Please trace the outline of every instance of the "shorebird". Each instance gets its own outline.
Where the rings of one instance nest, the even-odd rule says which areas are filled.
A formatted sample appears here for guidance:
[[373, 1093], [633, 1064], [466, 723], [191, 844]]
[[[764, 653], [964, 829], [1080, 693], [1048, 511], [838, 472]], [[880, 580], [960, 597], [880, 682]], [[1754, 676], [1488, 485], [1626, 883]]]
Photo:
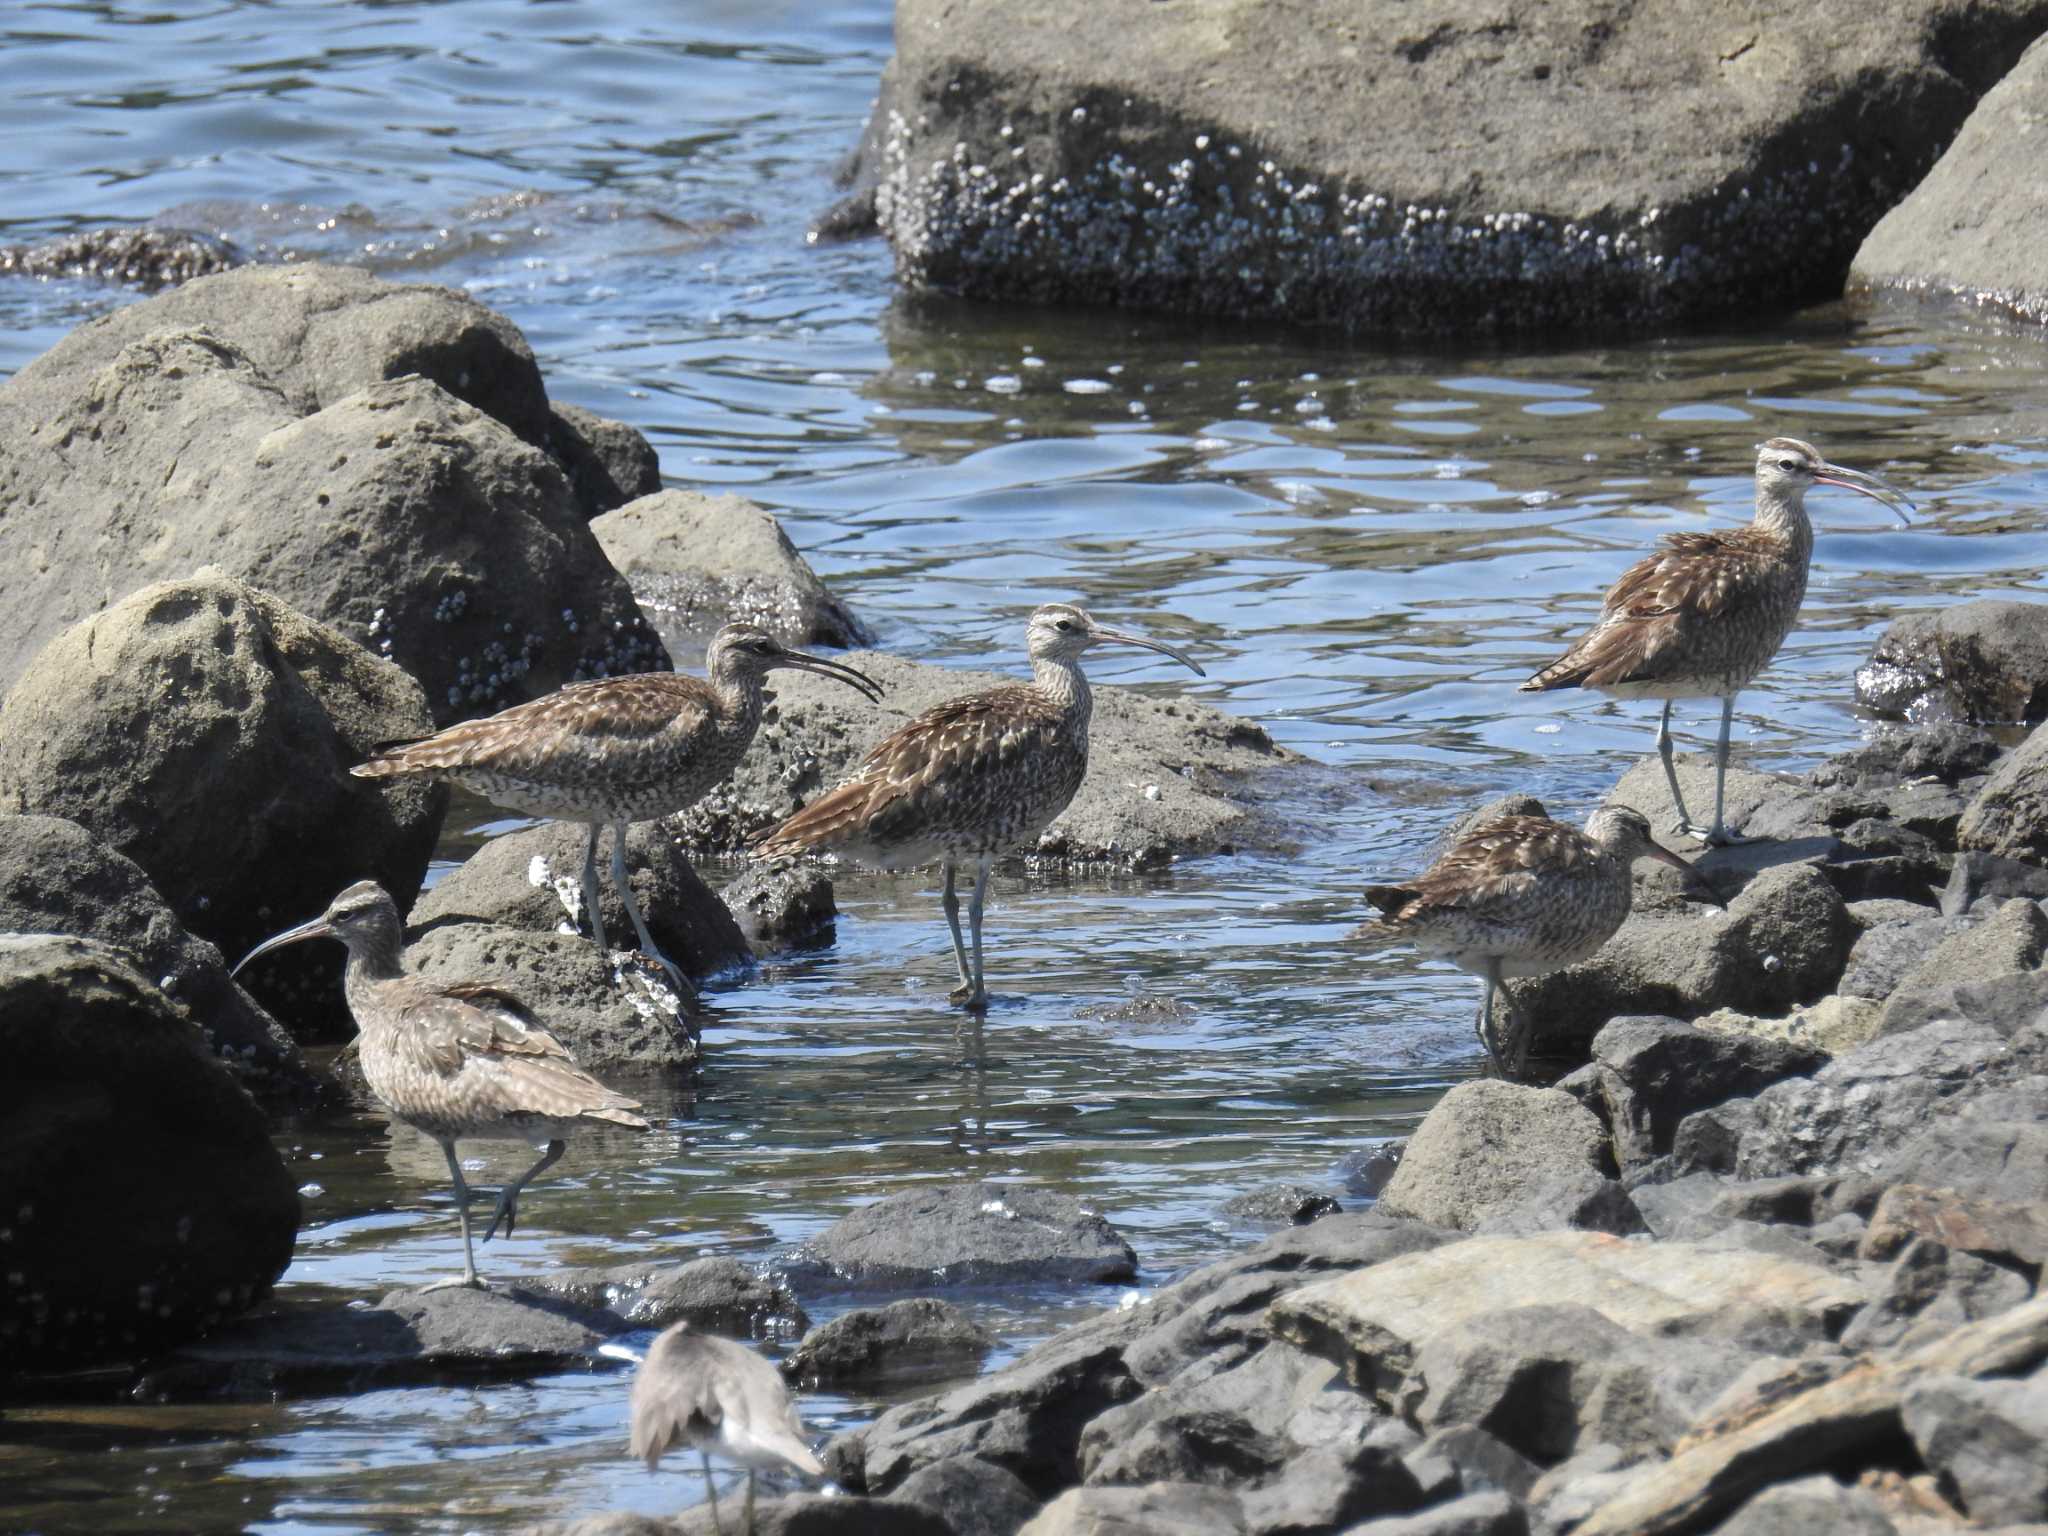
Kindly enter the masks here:
[[[1520, 685], [1523, 692], [1587, 686], [1621, 698], [1662, 699], [1656, 742], [1678, 818], [1672, 830], [1715, 845], [1738, 841], [1725, 827], [1723, 805], [1734, 697], [1775, 655], [1797, 617], [1805, 592], [1814, 537], [1803, 499], [1813, 485], [1840, 486], [1885, 503], [1905, 524], [1911, 504], [1901, 492], [1876, 477], [1829, 463], [1808, 443], [1780, 436], [1757, 446], [1755, 513], [1749, 526], [1727, 532], [1666, 534], [1659, 550], [1631, 567], [1607, 592], [1598, 621], [1570, 650]], [[1718, 697], [1722, 706], [1716, 761], [1715, 809], [1711, 826], [1699, 828], [1686, 808], [1674, 768], [1670, 724], [1673, 700]]]
[[692, 1331], [682, 1322], [658, 1335], [638, 1369], [631, 1392], [630, 1449], [652, 1472], [666, 1450], [692, 1444], [699, 1450], [714, 1531], [721, 1530], [709, 1454], [712, 1447], [748, 1469], [744, 1529], [753, 1536], [756, 1467], [788, 1466], [808, 1476], [822, 1478], [825, 1469], [810, 1448], [781, 1374], [757, 1353], [732, 1340]]
[[880, 688], [854, 668], [788, 648], [759, 626], [730, 623], [715, 633], [706, 655], [707, 681], [672, 673], [651, 673], [572, 683], [548, 695], [411, 742], [395, 743], [350, 772], [366, 779], [415, 775], [451, 779], [513, 811], [589, 826], [581, 888], [594, 939], [607, 950], [599, 903], [596, 856], [603, 827], [616, 829], [610, 872], [643, 951], [661, 964], [687, 993], [694, 989], [654, 942], [633, 895], [624, 863], [627, 825], [683, 811], [727, 778], [752, 742], [762, 715], [764, 677], [776, 667], [831, 675], [878, 702]]
[[468, 1206], [471, 1197], [454, 1149], [458, 1139], [511, 1140], [546, 1146], [540, 1159], [501, 1191], [485, 1241], [495, 1234], [501, 1221], [508, 1238], [515, 1228], [518, 1196], [527, 1183], [562, 1157], [567, 1135], [605, 1125], [648, 1131], [638, 1102], [609, 1090], [581, 1069], [517, 998], [485, 983], [438, 983], [402, 970], [402, 922], [392, 897], [377, 883], [363, 880], [341, 892], [321, 916], [267, 939], [236, 964], [237, 974], [259, 955], [317, 936], [338, 938], [348, 949], [343, 992], [358, 1029], [361, 1067], [371, 1089], [392, 1115], [435, 1139], [444, 1151], [458, 1202], [464, 1246], [464, 1274], [426, 1288], [485, 1287], [475, 1268]]
[[1512, 815], [1489, 820], [1462, 835], [1420, 876], [1403, 884], [1367, 886], [1365, 896], [1383, 915], [1355, 929], [1353, 936], [1381, 942], [1405, 941], [1424, 954], [1442, 958], [1485, 983], [1477, 1024], [1480, 1039], [1497, 1071], [1506, 1076], [1493, 1027], [1494, 1000], [1504, 978], [1537, 975], [1588, 959], [1617, 931], [1631, 910], [1633, 861], [1646, 857], [1672, 865], [1697, 882], [1697, 875], [1683, 859], [1654, 841], [1647, 819], [1631, 807], [1607, 807], [1595, 812], [1583, 831], [1545, 816]]
[[[1079, 658], [1093, 646], [1117, 643], [1163, 653], [1205, 677], [1201, 667], [1172, 646], [1103, 626], [1080, 607], [1056, 603], [1038, 607], [1029, 617], [1026, 640], [1034, 681], [1007, 684], [947, 701], [925, 712], [875, 746], [851, 778], [806, 806], [756, 842], [754, 852], [768, 859], [829, 850], [889, 870], [941, 863], [944, 877], [942, 900], [961, 983], [948, 1000], [975, 1008], [986, 1005], [982, 950], [982, 919], [990, 870], [997, 855], [1035, 839], [1070, 803], [1085, 776], [1092, 697]], [[955, 876], [969, 863], [976, 871], [969, 913], [973, 959], [963, 941]]]

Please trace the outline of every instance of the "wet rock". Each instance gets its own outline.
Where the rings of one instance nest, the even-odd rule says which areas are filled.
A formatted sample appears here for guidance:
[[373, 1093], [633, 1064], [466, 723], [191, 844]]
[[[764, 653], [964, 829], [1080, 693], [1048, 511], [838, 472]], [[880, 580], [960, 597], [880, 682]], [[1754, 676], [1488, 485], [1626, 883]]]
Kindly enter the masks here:
[[1041, 1503], [1013, 1473], [974, 1457], [958, 1457], [925, 1466], [907, 1478], [889, 1498], [895, 1502], [919, 1506], [943, 1518], [954, 1536], [1014, 1536], [1037, 1512]]
[[[2013, 144], [2030, 142], [2039, 125], [2039, 104], [2048, 91], [2048, 49], [2037, 43], [1981, 99], [1931, 170], [1870, 232], [1853, 259], [1849, 276], [1856, 285], [1952, 299], [2037, 321], [2048, 321], [2048, 288], [2033, 257], [2048, 221], [2048, 202], [2034, 185], [2010, 186], [2005, 172]], [[2048, 638], [2042, 639], [2040, 654], [2048, 677]], [[1999, 603], [1996, 608], [2017, 608], [2030, 605]], [[1995, 606], [1975, 602], [1964, 609]]]
[[1963, 815], [1957, 833], [1958, 850], [1986, 852], [2003, 858], [2039, 864], [2048, 863], [2048, 733], [2036, 729], [2010, 754], [2000, 761]]
[[1320, 1446], [1293, 1459], [1274, 1479], [1241, 1494], [1248, 1536], [1307, 1536], [1382, 1514], [1402, 1513], [1416, 1508], [1423, 1500], [1413, 1476], [1393, 1449], [1370, 1443], [1358, 1446]]
[[[417, 683], [337, 633], [289, 609], [275, 597], [209, 570], [195, 577], [144, 589], [52, 641], [0, 702], [0, 804], [12, 811], [68, 818], [141, 867], [185, 927], [237, 959], [263, 937], [320, 912], [338, 891], [361, 878], [377, 879], [405, 906], [418, 888], [439, 829], [446, 793], [425, 784], [382, 789], [345, 771], [378, 741], [419, 731], [429, 723]], [[338, 1010], [339, 946], [300, 946], [253, 971], [261, 995], [291, 1025]]]
[[1503, 1492], [1518, 1501], [1526, 1499], [1541, 1469], [1502, 1440], [1474, 1423], [1459, 1423], [1435, 1430], [1403, 1458], [1428, 1503], [1482, 1491]]
[[8, 1155], [0, 1161], [0, 1211], [6, 1212], [6, 1285], [0, 1289], [0, 1366], [9, 1371], [131, 1360], [211, 1327], [263, 1298], [291, 1258], [301, 1208], [291, 1178], [273, 1147], [263, 1113], [213, 1056], [191, 1021], [113, 948], [72, 936], [0, 935], [0, 1118], [7, 1128]]
[[1236, 1223], [1257, 1226], [1304, 1225], [1342, 1210], [1340, 1203], [1327, 1192], [1303, 1185], [1275, 1185], [1231, 1197], [1222, 1207], [1222, 1215]]
[[326, 1091], [327, 1080], [313, 1075], [282, 1026], [231, 980], [218, 948], [191, 935], [135, 862], [97, 843], [82, 827], [58, 817], [0, 814], [0, 932], [70, 934], [118, 949], [200, 1031], [206, 1047], [253, 1092], [312, 1099]]
[[2036, 902], [2015, 897], [1987, 913], [1983, 919], [1945, 937], [1898, 984], [1887, 1001], [1879, 1032], [1886, 1035], [1904, 1033], [1938, 1018], [1959, 1016], [1958, 986], [1980, 986], [1989, 979], [2038, 969], [2048, 948], [2048, 916]]
[[1529, 1526], [1524, 1512], [1508, 1494], [1497, 1490], [1468, 1494], [1411, 1514], [1384, 1517], [1351, 1527], [1345, 1536], [1525, 1536]]
[[2036, 722], [2048, 714], [2048, 604], [1982, 599], [1895, 620], [1887, 628], [1856, 678], [1858, 702], [1881, 714], [1899, 717], [1949, 719], [1970, 723]]
[[1365, 1199], [1376, 1199], [1397, 1170], [1406, 1145], [1405, 1138], [1355, 1150], [1346, 1154], [1339, 1161], [1334, 1171], [1349, 1192]]
[[1244, 1536], [1248, 1529], [1237, 1494], [1223, 1489], [1183, 1483], [1166, 1483], [1137, 1488], [1115, 1487], [1076, 1487], [1058, 1496], [1018, 1532], [1020, 1536]]
[[1492, 1215], [1512, 1211], [1535, 1186], [1548, 1178], [1579, 1173], [1602, 1176], [1606, 1136], [1598, 1120], [1573, 1098], [1554, 1089], [1534, 1089], [1488, 1079], [1459, 1084], [1434, 1106], [1411, 1137], [1401, 1163], [1380, 1197], [1380, 1209], [1390, 1215], [1411, 1217], [1445, 1227], [1470, 1230]]
[[1831, 1536], [1892, 1536], [1897, 1529], [1884, 1512], [1881, 1502], [1864, 1489], [1846, 1487], [1827, 1476], [1813, 1476], [1769, 1488], [1755, 1496], [1715, 1529], [1715, 1536], [1803, 1536], [1824, 1531]]
[[[1826, 59], [1778, 70], [1750, 12], [1559, 12], [1505, 26], [1494, 13], [1451, 6], [1380, 31], [1292, 2], [1242, 18], [1162, 16], [1134, 30], [1087, 6], [1049, 17], [1014, 3], [961, 15], [932, 0], [906, 0], [897, 10], [897, 47], [862, 145], [862, 173], [905, 286], [1006, 301], [1134, 307], [1380, 331], [1497, 334], [1566, 328], [1643, 329], [1785, 306], [1833, 293], [1861, 236], [1920, 174], [2029, 37], [2025, 24], [1984, 26], [1963, 45], [1921, 12], [1882, 15], [1831, 5], [1811, 17], [1832, 41]], [[1817, 160], [1797, 144], [1839, 145]]]
[[1688, 1020], [1723, 1008], [1766, 1017], [1815, 1000], [1831, 989], [1858, 934], [1840, 896], [1819, 870], [1792, 862], [1762, 869], [1730, 902], [1727, 910], [1636, 911], [1592, 960], [1507, 986], [1535, 1039], [1549, 1049], [1592, 1038], [1612, 1017], [1654, 1013]]
[[662, 490], [658, 453], [638, 429], [571, 404], [557, 404], [551, 408], [550, 428], [544, 445], [562, 466], [577, 504], [587, 517], [596, 517]]
[[[505, 706], [582, 676], [665, 666], [667, 657], [598, 547], [560, 469], [520, 430], [404, 366], [382, 378], [393, 357], [475, 363], [468, 387], [510, 417], [547, 416], [536, 374], [526, 399], [508, 367], [483, 368], [482, 358], [508, 356], [489, 322], [450, 339], [428, 315], [410, 353], [403, 313], [437, 291], [388, 286], [397, 336], [379, 334], [358, 311], [330, 334], [294, 302], [283, 317], [252, 296], [247, 325], [186, 329], [158, 309], [260, 272], [277, 285], [322, 269], [263, 268], [203, 281], [91, 322], [0, 387], [0, 497], [17, 510], [0, 529], [0, 557], [18, 572], [0, 628], [0, 678], [11, 679], [65, 626], [149, 582], [182, 577], [206, 561], [386, 654], [421, 682], [436, 725]], [[87, 535], [96, 540], [92, 562], [33, 557]], [[463, 299], [461, 314], [490, 315]]]
[[696, 1329], [734, 1338], [793, 1338], [809, 1328], [809, 1316], [781, 1279], [761, 1274], [733, 1257], [705, 1257], [680, 1264], [643, 1263], [619, 1266], [555, 1270], [500, 1286], [507, 1294], [561, 1302], [594, 1313], [611, 1314], [604, 1324], [606, 1332], [661, 1329], [682, 1321]]
[[809, 1385], [852, 1380], [897, 1382], [972, 1374], [998, 1341], [953, 1304], [932, 1297], [898, 1300], [880, 1308], [855, 1308], [805, 1336], [798, 1348], [781, 1362], [781, 1369], [794, 1380]]
[[[1303, 763], [1253, 723], [1194, 702], [1169, 682], [1155, 691], [1096, 686], [1088, 773], [1074, 801], [1029, 851], [1044, 859], [1154, 867], [1179, 854], [1287, 846], [1286, 830], [1260, 811], [1260, 802], [1274, 790], [1270, 771]], [[875, 706], [832, 680], [799, 673], [777, 673], [775, 704], [747, 758], [726, 785], [669, 824], [695, 853], [732, 852], [841, 780], [873, 744], [934, 704], [1017, 677], [920, 664], [864, 651], [843, 658], [886, 689], [885, 702]]]
[[869, 1288], [908, 1288], [935, 1283], [961, 1285], [1129, 1280], [1135, 1273], [1135, 1253], [1104, 1217], [1060, 1191], [1032, 1186], [976, 1183], [900, 1192], [856, 1210], [804, 1244], [788, 1260], [789, 1273]]
[[378, 1309], [397, 1317], [417, 1342], [420, 1352], [446, 1363], [458, 1359], [524, 1360], [539, 1363], [580, 1356], [592, 1351], [607, 1335], [603, 1328], [575, 1314], [580, 1310], [551, 1304], [536, 1296], [454, 1288], [435, 1291], [403, 1289], [388, 1293], [378, 1304]]
[[2038, 1370], [2029, 1379], [1980, 1381], [1956, 1376], [1937, 1376], [1918, 1383], [1904, 1395], [1901, 1416], [1922, 1458], [1976, 1526], [2048, 1521], [2048, 1374]]
[[833, 935], [837, 913], [832, 880], [822, 867], [812, 864], [770, 866], [753, 861], [718, 892], [754, 955], [761, 958], [787, 950], [829, 944]]
[[1862, 1045], [1877, 1035], [1883, 1018], [1883, 1004], [1867, 997], [1837, 993], [1823, 997], [1813, 1004], [1796, 1007], [1780, 1018], [1760, 1018], [1729, 1009], [1717, 1010], [1692, 1022], [1702, 1031], [1786, 1046], [1805, 1055], [1834, 1056]]
[[2048, 1202], [2019, 1203], [1969, 1196], [1954, 1190], [1900, 1183], [1887, 1189], [1877, 1203], [1860, 1249], [1861, 1258], [1890, 1260], [1916, 1236], [1929, 1238], [1952, 1249], [1983, 1258], [2036, 1280], [2048, 1258]]
[[[551, 822], [490, 839], [457, 869], [420, 898], [411, 921], [420, 934], [463, 923], [492, 924], [542, 935], [588, 925], [582, 910], [581, 879], [588, 833], [582, 825]], [[694, 978], [748, 963], [752, 954], [728, 907], [700, 879], [684, 853], [660, 822], [639, 822], [628, 827], [625, 859], [637, 904], [661, 950]], [[610, 877], [613, 834], [606, 830], [599, 841], [599, 882], [602, 921], [609, 944], [623, 948], [633, 944], [634, 929]]]
[[764, 627], [786, 644], [848, 647], [873, 643], [869, 629], [822, 583], [769, 512], [740, 496], [664, 490], [657, 490], [596, 519], [591, 528], [612, 564], [627, 577], [646, 614], [673, 654], [697, 657], [721, 624], [746, 621]]
[[0, 247], [0, 272], [39, 278], [92, 278], [153, 290], [231, 269], [245, 259], [232, 243], [201, 231], [163, 228], [117, 226], [75, 233], [32, 244]]
[[[1938, 716], [1908, 725], [1879, 723], [1858, 746], [1832, 757], [1811, 772], [1808, 779], [1818, 787], [1881, 790], [1931, 781], [1947, 787], [1956, 787], [1987, 772], [2000, 751], [1997, 741], [1986, 729]], [[1867, 699], [1863, 701], [1879, 713], [1894, 712], [1886, 706]]]
[[1625, 1170], [1670, 1151], [1680, 1122], [1690, 1113], [1734, 1097], [1749, 1097], [1775, 1082], [1815, 1071], [1827, 1058], [1820, 1052], [1752, 1037], [1702, 1029], [1671, 1018], [1631, 1016], [1611, 1020], [1593, 1040], [1592, 1051], [1613, 1136], [1614, 1156]]
[[2033, 1292], [2030, 1283], [2020, 1275], [1927, 1238], [1910, 1238], [1883, 1276], [1873, 1302], [1843, 1331], [1843, 1347], [1856, 1350], [1910, 1348], [1942, 1338], [1961, 1324], [1998, 1315], [2024, 1303]]
[[1956, 916], [1972, 912], [1982, 902], [1997, 902], [2018, 896], [2037, 901], [2048, 897], [2048, 868], [1977, 851], [1958, 852], [1952, 863], [1949, 881], [1941, 894], [1940, 909], [1944, 916]]

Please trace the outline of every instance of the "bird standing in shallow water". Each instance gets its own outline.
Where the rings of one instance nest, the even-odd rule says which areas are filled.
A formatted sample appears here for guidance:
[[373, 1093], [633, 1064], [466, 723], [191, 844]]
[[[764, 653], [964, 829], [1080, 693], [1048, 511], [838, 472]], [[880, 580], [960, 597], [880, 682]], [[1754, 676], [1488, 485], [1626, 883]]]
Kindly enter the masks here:
[[263, 953], [314, 937], [336, 937], [348, 947], [344, 993], [359, 1032], [361, 1066], [371, 1090], [393, 1115], [436, 1140], [444, 1150], [458, 1202], [464, 1246], [464, 1274], [428, 1288], [456, 1285], [484, 1288], [475, 1268], [468, 1210], [470, 1195], [454, 1147], [458, 1139], [514, 1140], [546, 1145], [542, 1157], [502, 1191], [485, 1238], [494, 1236], [501, 1220], [509, 1237], [516, 1221], [518, 1195], [529, 1181], [562, 1157], [567, 1136], [599, 1125], [649, 1131], [638, 1102], [609, 1090], [585, 1072], [515, 997], [483, 983], [438, 983], [402, 970], [403, 927], [394, 901], [380, 885], [363, 880], [341, 892], [322, 916], [263, 941], [237, 964], [236, 973]]
[[1367, 886], [1365, 895], [1383, 915], [1359, 927], [1354, 936], [1379, 941], [1406, 941], [1423, 954], [1439, 957], [1483, 981], [1485, 988], [1476, 1028], [1495, 1068], [1506, 1075], [1493, 1026], [1494, 1000], [1504, 978], [1542, 974], [1591, 957], [1619, 929], [1632, 907], [1632, 862], [1648, 856], [1698, 878], [1686, 862], [1654, 841], [1646, 818], [1630, 807], [1606, 807], [1594, 813], [1583, 831], [1544, 816], [1505, 816], [1486, 821], [1457, 839], [1421, 876], [1399, 885]]
[[689, 984], [653, 941], [633, 895], [624, 862], [627, 825], [685, 810], [729, 776], [753, 740], [761, 718], [764, 677], [775, 668], [806, 670], [837, 678], [876, 701], [882, 693], [875, 683], [850, 667], [788, 648], [758, 626], [731, 623], [717, 631], [706, 653], [707, 681], [672, 673], [649, 673], [575, 683], [487, 718], [470, 721], [381, 753], [350, 771], [356, 776], [374, 778], [417, 775], [454, 780], [510, 810], [589, 825], [581, 887], [594, 938], [605, 949], [596, 871], [598, 840], [605, 824], [615, 827], [612, 876], [642, 950], [663, 965], [687, 992]]
[[755, 1468], [787, 1465], [808, 1476], [823, 1478], [824, 1468], [804, 1438], [803, 1428], [780, 1373], [757, 1353], [732, 1340], [695, 1332], [679, 1322], [658, 1336], [638, 1368], [631, 1393], [630, 1450], [654, 1471], [663, 1452], [686, 1443], [699, 1449], [714, 1530], [720, 1527], [709, 1456], [711, 1447], [748, 1468], [744, 1529], [751, 1535], [754, 1525]]
[[[1032, 840], [1068, 806], [1085, 777], [1092, 698], [1079, 658], [1092, 646], [1122, 644], [1157, 651], [1206, 676], [1198, 664], [1169, 645], [1105, 627], [1075, 605], [1049, 604], [1035, 610], [1028, 621], [1026, 642], [1035, 678], [950, 700], [925, 712], [873, 748], [852, 778], [815, 800], [756, 842], [755, 853], [771, 858], [832, 851], [887, 870], [941, 863], [944, 876], [943, 903], [961, 981], [949, 1000], [977, 1008], [986, 1005], [982, 952], [982, 921], [989, 874], [995, 857]], [[971, 959], [960, 929], [956, 874], [966, 863], [975, 867], [976, 881], [970, 905]]]
[[[1757, 448], [1755, 516], [1749, 526], [1728, 532], [1667, 534], [1660, 550], [1632, 566], [1607, 592], [1598, 622], [1568, 652], [1520, 685], [1523, 692], [1587, 686], [1621, 698], [1662, 699], [1656, 742], [1678, 818], [1673, 828], [1712, 845], [1735, 841], [1724, 825], [1723, 803], [1734, 695], [1771, 661], [1797, 618], [1806, 587], [1814, 536], [1803, 498], [1813, 485], [1836, 485], [1882, 501], [1904, 522], [1911, 503], [1896, 489], [1873, 476], [1826, 462], [1809, 443], [1773, 437]], [[1720, 698], [1722, 711], [1716, 758], [1715, 808], [1712, 825], [1700, 829], [1687, 811], [1674, 768], [1670, 731], [1671, 701], [1683, 698]]]

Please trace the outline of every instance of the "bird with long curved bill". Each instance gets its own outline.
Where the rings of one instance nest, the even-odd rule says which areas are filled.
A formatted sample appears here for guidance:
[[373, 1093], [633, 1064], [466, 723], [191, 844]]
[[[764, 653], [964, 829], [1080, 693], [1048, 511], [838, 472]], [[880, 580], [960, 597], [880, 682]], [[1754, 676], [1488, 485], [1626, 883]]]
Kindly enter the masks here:
[[[1803, 500], [1814, 486], [1836, 486], [1885, 503], [1904, 524], [1913, 505], [1899, 490], [1873, 475], [1830, 463], [1809, 443], [1778, 436], [1757, 446], [1754, 517], [1748, 526], [1724, 532], [1666, 534], [1661, 548], [1628, 569], [1606, 594], [1598, 621], [1566, 653], [1521, 684], [1522, 692], [1585, 686], [1618, 697], [1662, 700], [1656, 743], [1678, 819], [1671, 830], [1717, 845], [1740, 841], [1724, 824], [1725, 785], [1734, 697], [1773, 659], [1796, 620], [1806, 591], [1814, 534]], [[1699, 827], [1686, 807], [1673, 762], [1670, 720], [1673, 700], [1714, 697], [1721, 701], [1713, 820]]]

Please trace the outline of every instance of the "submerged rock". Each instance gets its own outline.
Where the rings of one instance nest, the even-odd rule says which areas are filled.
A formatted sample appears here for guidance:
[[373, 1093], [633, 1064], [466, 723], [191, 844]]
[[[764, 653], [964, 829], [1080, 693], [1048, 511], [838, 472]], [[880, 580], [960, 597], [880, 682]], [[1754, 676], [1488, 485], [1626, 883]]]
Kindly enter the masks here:
[[114, 949], [81, 938], [0, 934], [0, 1113], [9, 1153], [0, 1163], [0, 1210], [5, 1212], [6, 1285], [0, 1285], [0, 1366], [10, 1372], [135, 1360], [199, 1333], [261, 1300], [290, 1261], [300, 1215], [299, 1199], [258, 1107], [210, 1053], [198, 1029]]
[[168, 228], [117, 226], [70, 234], [31, 244], [0, 247], [0, 272], [35, 278], [91, 278], [154, 290], [235, 268], [245, 259], [231, 242], [203, 231]]
[[896, 1383], [972, 1373], [998, 1341], [953, 1304], [934, 1298], [908, 1298], [877, 1308], [854, 1308], [805, 1336], [797, 1348], [781, 1362], [781, 1369], [793, 1380], [810, 1386], [847, 1381]]
[[1117, 1281], [1133, 1277], [1137, 1261], [1129, 1245], [1103, 1217], [1060, 1191], [1025, 1185], [974, 1183], [894, 1194], [845, 1216], [790, 1255], [787, 1266], [793, 1277], [813, 1276], [868, 1288], [913, 1288], [937, 1282], [955, 1285]]
[[833, 881], [822, 867], [808, 863], [773, 867], [752, 861], [718, 892], [756, 958], [787, 950], [831, 943], [837, 912]]

